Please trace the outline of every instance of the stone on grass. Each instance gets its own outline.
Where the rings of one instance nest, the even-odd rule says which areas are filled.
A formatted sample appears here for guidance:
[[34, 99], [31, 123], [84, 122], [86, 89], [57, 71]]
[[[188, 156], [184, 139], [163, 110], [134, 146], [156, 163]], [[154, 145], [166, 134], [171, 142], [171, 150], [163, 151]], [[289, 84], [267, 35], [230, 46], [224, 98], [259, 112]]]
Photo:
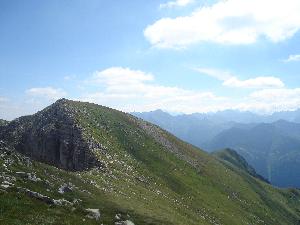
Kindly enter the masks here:
[[85, 210], [89, 213], [87, 216], [88, 218], [98, 220], [100, 219], [100, 213], [99, 209], [93, 209], [89, 208]]
[[125, 221], [115, 222], [115, 225], [134, 225], [134, 223], [132, 221], [128, 220]]

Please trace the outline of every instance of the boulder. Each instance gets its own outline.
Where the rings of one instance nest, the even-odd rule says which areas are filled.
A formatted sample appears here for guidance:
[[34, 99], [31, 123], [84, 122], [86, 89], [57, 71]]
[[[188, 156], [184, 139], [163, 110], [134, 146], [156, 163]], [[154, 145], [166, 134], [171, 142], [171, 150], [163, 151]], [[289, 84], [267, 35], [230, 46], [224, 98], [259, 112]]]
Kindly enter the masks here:
[[88, 214], [87, 217], [91, 219], [99, 220], [100, 218], [100, 213], [99, 209], [93, 209], [89, 208], [85, 210], [89, 213]]
[[124, 221], [115, 222], [115, 225], [134, 225], [134, 223], [132, 221], [128, 220]]

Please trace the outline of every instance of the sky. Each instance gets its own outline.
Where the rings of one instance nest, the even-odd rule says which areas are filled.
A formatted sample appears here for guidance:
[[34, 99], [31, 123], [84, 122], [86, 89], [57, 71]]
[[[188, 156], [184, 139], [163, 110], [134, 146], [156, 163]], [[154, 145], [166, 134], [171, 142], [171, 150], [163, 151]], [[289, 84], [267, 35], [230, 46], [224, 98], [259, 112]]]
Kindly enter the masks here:
[[11, 120], [17, 117], [34, 113], [61, 98], [92, 102], [128, 112], [160, 109], [174, 113], [212, 112], [229, 109], [268, 114], [277, 111], [300, 109], [300, 0], [133, 0], [43, 0], [0, 0], [0, 118]]

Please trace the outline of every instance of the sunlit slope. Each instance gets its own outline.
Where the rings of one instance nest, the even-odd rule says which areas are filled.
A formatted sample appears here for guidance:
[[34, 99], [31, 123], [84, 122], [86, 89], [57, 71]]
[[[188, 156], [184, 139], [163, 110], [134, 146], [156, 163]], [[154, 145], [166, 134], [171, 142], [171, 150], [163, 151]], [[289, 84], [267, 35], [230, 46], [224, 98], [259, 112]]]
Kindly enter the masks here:
[[[253, 224], [298, 224], [300, 217], [300, 193], [295, 190], [284, 190], [276, 189], [247, 173], [242, 173], [225, 165], [214, 157], [174, 137], [156, 126], [119, 111], [93, 104], [64, 100], [60, 100], [53, 105], [40, 112], [38, 116], [51, 111], [51, 107], [65, 108], [82, 132], [82, 141], [89, 143], [91, 153], [97, 158], [100, 164], [83, 171], [67, 172], [46, 164], [35, 162], [30, 164], [16, 152], [2, 154], [1, 163], [7, 167], [1, 167], [2, 181], [10, 179], [11, 187], [2, 188], [0, 209], [0, 221], [6, 224], [102, 224], [113, 224], [118, 220], [115, 215], [120, 213], [123, 220], [129, 220], [136, 224], [176, 224], [180, 225], [207, 224], [226, 224], [230, 225]], [[29, 196], [24, 190], [19, 188], [25, 188], [39, 193], [52, 199], [64, 199], [75, 204], [62, 206], [55, 204], [50, 204]], [[99, 209], [101, 214], [100, 221], [86, 217], [86, 208]], [[32, 181], [16, 172], [35, 173], [40, 180]], [[64, 184], [73, 185], [72, 191], [59, 193], [59, 188]], [[2, 151], [10, 152], [13, 147], [8, 143], [7, 151], [3, 146]], [[53, 120], [59, 115], [54, 113]], [[31, 119], [36, 119], [34, 114]]]

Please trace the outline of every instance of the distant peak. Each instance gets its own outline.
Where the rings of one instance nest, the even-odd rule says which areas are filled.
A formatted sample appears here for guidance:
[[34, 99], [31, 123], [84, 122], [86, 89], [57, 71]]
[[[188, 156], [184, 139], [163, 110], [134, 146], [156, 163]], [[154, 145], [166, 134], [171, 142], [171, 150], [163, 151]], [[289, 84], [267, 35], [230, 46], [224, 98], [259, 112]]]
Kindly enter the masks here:
[[62, 99], [58, 99], [55, 103], [53, 103], [50, 107], [52, 106], [62, 108], [60, 107], [64, 108], [73, 106], [72, 105], [71, 103], [76, 103], [72, 100], [71, 100], [64, 98], [60, 98]]
[[167, 113], [161, 109], [157, 109], [152, 111], [152, 112], [163, 113]]
[[283, 119], [280, 119], [276, 121], [275, 120], [274, 124], [285, 124], [292, 123], [288, 121]]
[[155, 109], [157, 110], [148, 111], [140, 112], [136, 112], [134, 113], [143, 114], [166, 114], [171, 115], [169, 113], [164, 111], [161, 109]]
[[72, 101], [65, 98], [60, 98], [62, 99], [59, 99], [55, 102], [56, 104], [65, 103], [69, 101]]

